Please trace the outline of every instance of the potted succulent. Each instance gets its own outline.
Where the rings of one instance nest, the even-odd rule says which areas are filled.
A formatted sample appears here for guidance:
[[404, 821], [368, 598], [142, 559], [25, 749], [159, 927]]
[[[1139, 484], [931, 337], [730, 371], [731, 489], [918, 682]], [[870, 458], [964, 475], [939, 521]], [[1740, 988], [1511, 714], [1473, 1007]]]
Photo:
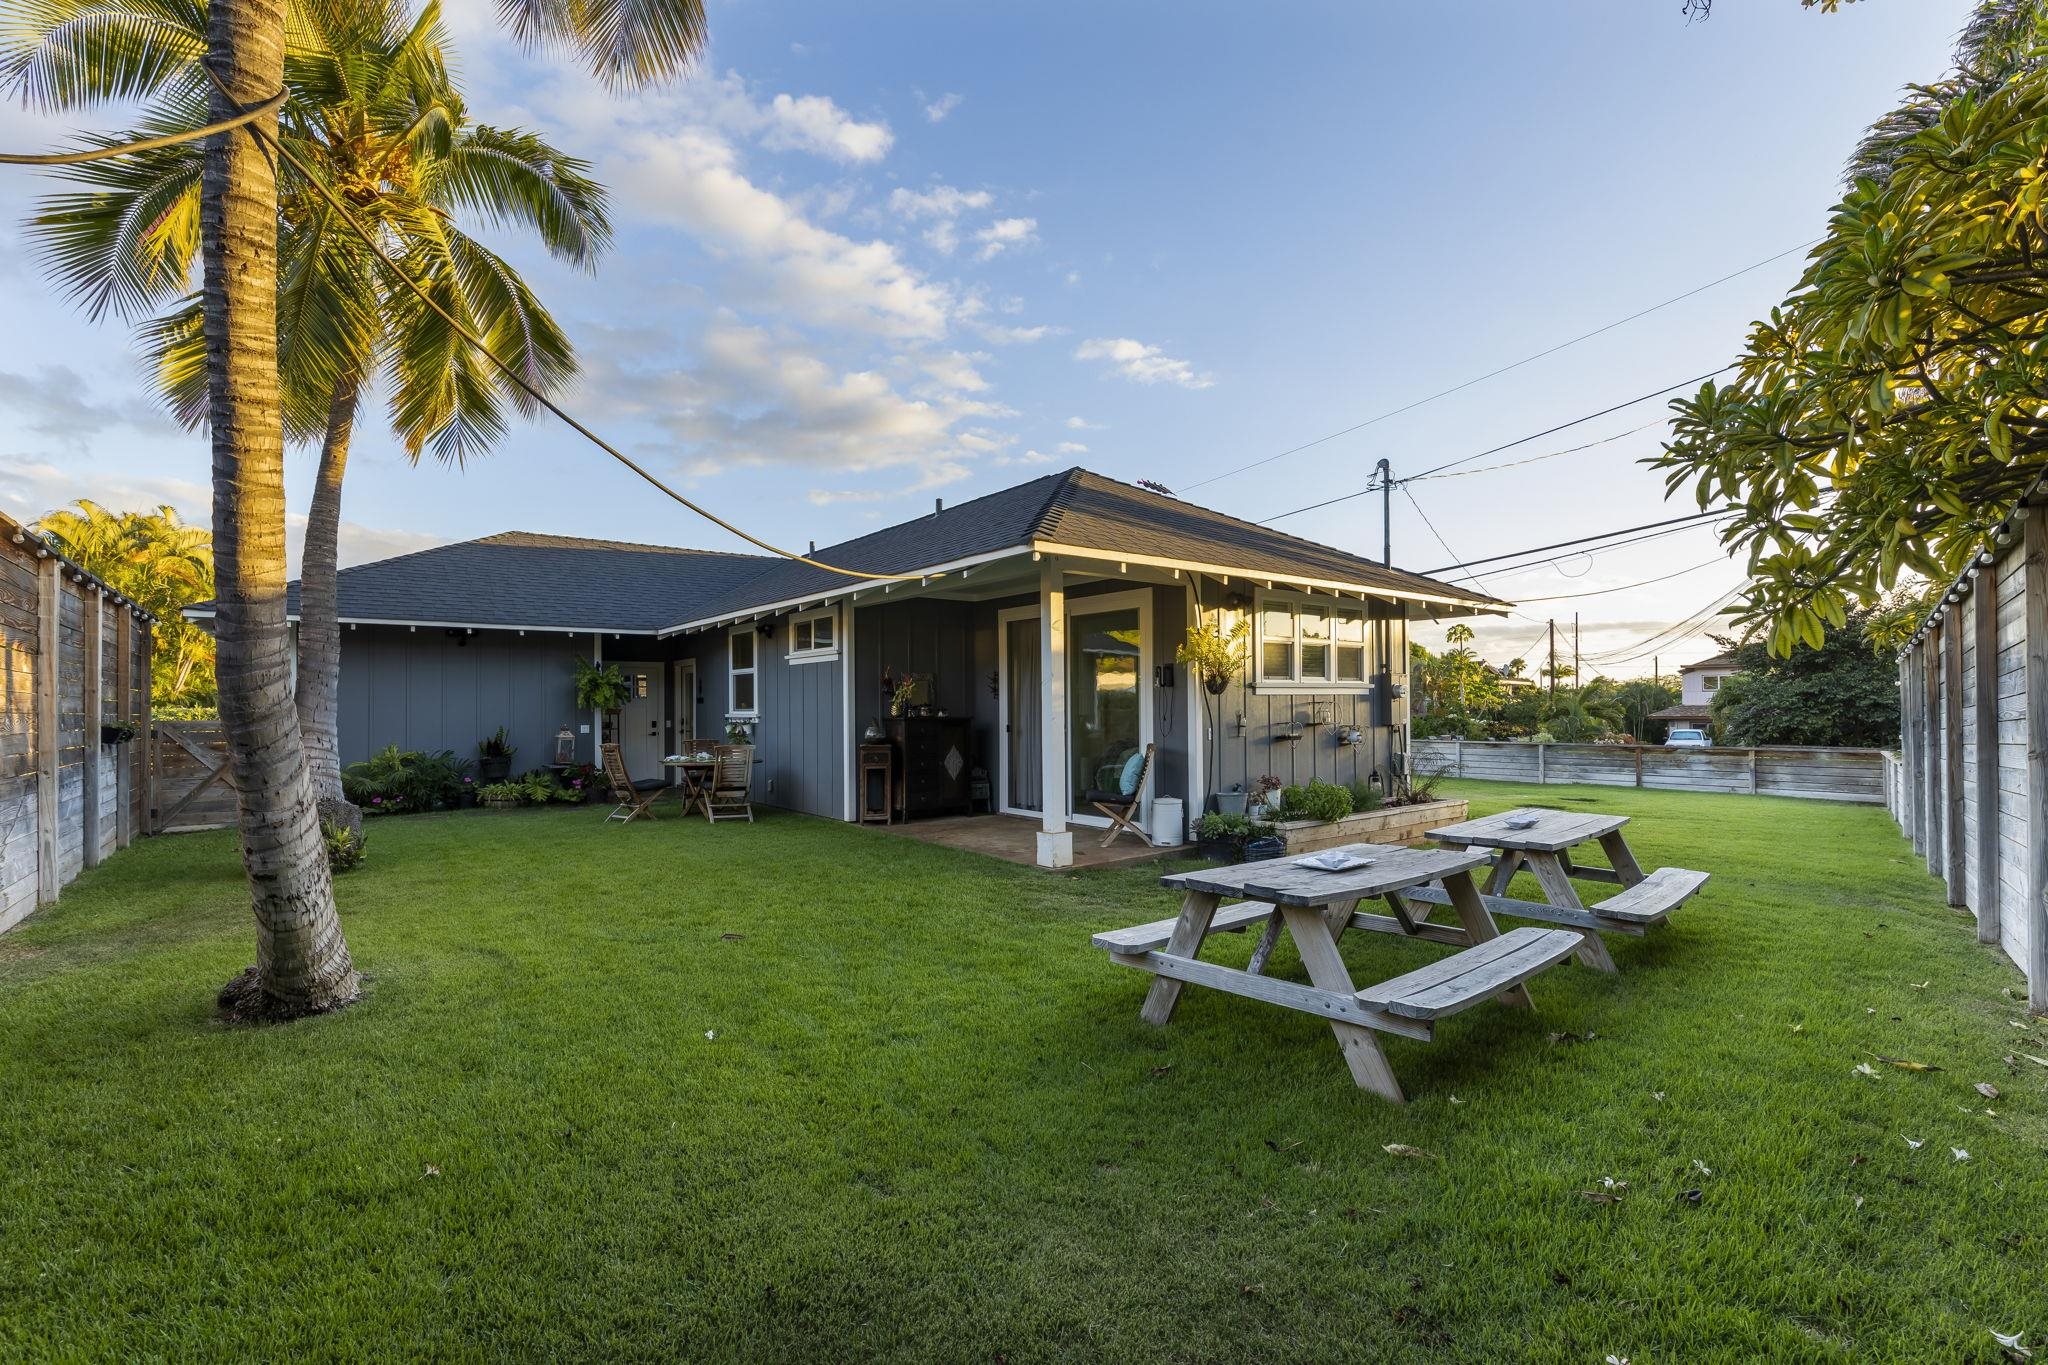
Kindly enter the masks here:
[[1278, 777], [1270, 773], [1260, 776], [1253, 785], [1247, 801], [1247, 811], [1255, 815], [1268, 813], [1278, 808], [1284, 785]]
[[477, 776], [480, 781], [486, 783], [504, 782], [509, 775], [511, 758], [517, 753], [516, 747], [510, 744], [506, 729], [501, 725], [494, 734], [479, 742], [478, 749]]
[[1188, 626], [1183, 642], [1176, 648], [1176, 660], [1189, 669], [1192, 676], [1199, 679], [1207, 692], [1213, 696], [1220, 696], [1241, 673], [1247, 657], [1246, 643], [1249, 621], [1241, 618], [1230, 630], [1225, 631], [1204, 621]]

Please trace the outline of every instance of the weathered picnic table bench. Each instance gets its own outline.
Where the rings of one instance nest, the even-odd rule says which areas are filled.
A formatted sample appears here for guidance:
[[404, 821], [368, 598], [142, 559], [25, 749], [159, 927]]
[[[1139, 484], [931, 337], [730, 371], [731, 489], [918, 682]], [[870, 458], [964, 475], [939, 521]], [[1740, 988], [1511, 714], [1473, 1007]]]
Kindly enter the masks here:
[[[1644, 874], [1621, 832], [1630, 817], [1529, 806], [1430, 830], [1425, 835], [1447, 848], [1495, 850], [1497, 854], [1483, 903], [1490, 912], [1565, 926], [1581, 933], [1578, 955], [1583, 964], [1609, 973], [1618, 970], [1598, 934], [1610, 932], [1640, 936], [1659, 923], [1705, 885], [1710, 874], [1671, 866]], [[1571, 883], [1575, 878], [1619, 885], [1624, 890], [1587, 908]], [[1525, 869], [1534, 874], [1547, 900], [1529, 901], [1504, 894], [1516, 873]], [[1597, 841], [1609, 860], [1606, 867], [1574, 863], [1570, 851], [1582, 843]], [[1429, 904], [1451, 904], [1447, 892], [1425, 888], [1409, 893], [1409, 899]]]
[[[1577, 950], [1579, 936], [1566, 930], [1525, 927], [1500, 934], [1470, 874], [1488, 863], [1487, 854], [1462, 851], [1354, 844], [1339, 851], [1371, 861], [1364, 867], [1331, 873], [1280, 860], [1168, 875], [1160, 883], [1184, 893], [1178, 917], [1096, 935], [1092, 941], [1116, 962], [1154, 974], [1140, 1017], [1150, 1024], [1169, 1023], [1185, 982], [1327, 1017], [1356, 1084], [1398, 1103], [1404, 1095], [1374, 1034], [1382, 1032], [1429, 1042], [1437, 1020], [1494, 997], [1527, 1008], [1533, 1003], [1523, 982]], [[1354, 986], [1336, 945], [1345, 930], [1355, 928], [1456, 945], [1463, 950], [1401, 976], [1361, 989]], [[1266, 930], [1249, 967], [1240, 969], [1199, 960], [1201, 945], [1212, 934], [1245, 930], [1256, 923]], [[1283, 924], [1294, 941], [1312, 985], [1264, 976], [1265, 959]], [[1428, 922], [1429, 907], [1412, 905], [1413, 889], [1439, 883], [1460, 920], [1457, 926]], [[1389, 915], [1359, 911], [1359, 902], [1376, 896], [1385, 902]], [[1224, 906], [1222, 897], [1242, 895], [1248, 899]]]

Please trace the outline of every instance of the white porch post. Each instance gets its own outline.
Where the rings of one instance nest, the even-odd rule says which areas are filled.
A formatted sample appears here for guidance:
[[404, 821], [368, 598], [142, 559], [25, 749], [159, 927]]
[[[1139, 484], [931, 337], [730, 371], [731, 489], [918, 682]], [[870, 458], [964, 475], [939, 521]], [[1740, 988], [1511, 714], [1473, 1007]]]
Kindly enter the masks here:
[[1042, 827], [1036, 840], [1037, 865], [1050, 868], [1071, 866], [1073, 858], [1072, 834], [1067, 827], [1067, 812], [1072, 798], [1068, 774], [1068, 733], [1066, 683], [1067, 619], [1062, 569], [1058, 560], [1048, 555], [1041, 563], [1040, 581], [1041, 611], [1041, 748], [1042, 776], [1041, 791]]
[[858, 786], [856, 712], [857, 708], [855, 666], [855, 620], [857, 609], [854, 598], [850, 594], [844, 603], [838, 636], [840, 653], [841, 697], [840, 750], [844, 773], [842, 788], [842, 818], [849, 823], [858, 821]]
[[[601, 749], [602, 741], [602, 710], [594, 707], [591, 712], [592, 762], [601, 767], [603, 763]], [[603, 640], [601, 632], [593, 632], [592, 663], [596, 666], [603, 666]]]

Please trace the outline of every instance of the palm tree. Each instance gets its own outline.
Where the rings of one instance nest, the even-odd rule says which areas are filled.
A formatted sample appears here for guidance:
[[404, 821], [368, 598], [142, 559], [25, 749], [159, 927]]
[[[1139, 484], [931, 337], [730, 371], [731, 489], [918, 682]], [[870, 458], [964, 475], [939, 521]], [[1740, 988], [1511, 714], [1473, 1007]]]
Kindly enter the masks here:
[[182, 608], [214, 596], [214, 567], [210, 533], [205, 528], [186, 525], [168, 504], [146, 512], [114, 512], [81, 498], [70, 507], [48, 513], [36, 523], [39, 530], [57, 540], [66, 554], [158, 618], [153, 630], [152, 697], [156, 705], [211, 705], [214, 695], [212, 638], [182, 616]]
[[[200, 228], [209, 431], [213, 457], [218, 673], [230, 771], [238, 790], [242, 848], [258, 930], [258, 964], [223, 992], [223, 1005], [276, 1018], [334, 1009], [354, 998], [358, 984], [341, 930], [289, 682], [282, 462], [284, 403], [278, 372], [278, 172], [264, 140], [278, 137], [278, 120], [269, 114], [209, 140], [201, 175]], [[0, 52], [0, 81], [44, 108], [73, 108], [109, 99], [164, 96], [203, 88], [195, 58], [204, 58], [209, 121], [225, 121], [275, 98], [284, 81], [287, 18], [284, 0], [213, 0], [206, 14], [204, 48], [193, 53], [182, 29], [159, 21], [187, 7], [188, 0], [139, 0], [136, 16], [100, 15], [97, 0], [26, 0], [62, 13], [61, 33], [42, 62], [22, 61], [18, 42]], [[529, 45], [576, 49], [600, 77], [616, 88], [679, 72], [702, 47], [706, 33], [702, 0], [505, 0], [499, 10]]]
[[[296, 27], [285, 65], [292, 96], [280, 120], [284, 143], [328, 186], [345, 191], [351, 217], [374, 233], [380, 247], [542, 391], [557, 388], [575, 369], [570, 343], [509, 264], [454, 226], [457, 211], [532, 228], [557, 257], [588, 268], [610, 242], [604, 190], [584, 174], [587, 167], [530, 133], [469, 124], [448, 70], [438, 0], [412, 18], [395, 0], [363, 0], [350, 10], [311, 10]], [[342, 793], [338, 732], [337, 536], [346, 463], [362, 391], [378, 379], [389, 395], [392, 422], [408, 453], [462, 463], [503, 434], [502, 397], [524, 407], [531, 402], [377, 263], [335, 208], [286, 162], [281, 203], [279, 368], [287, 436], [321, 442], [302, 565], [296, 703], [316, 798], [330, 817], [359, 820]], [[197, 427], [206, 417], [202, 302], [184, 292], [196, 254], [201, 148], [188, 142], [116, 161], [86, 163], [68, 173], [85, 190], [46, 198], [33, 224], [53, 274], [91, 314], [158, 312], [141, 327], [161, 385], [181, 421]], [[204, 112], [189, 101], [149, 113], [149, 131], [200, 122]]]

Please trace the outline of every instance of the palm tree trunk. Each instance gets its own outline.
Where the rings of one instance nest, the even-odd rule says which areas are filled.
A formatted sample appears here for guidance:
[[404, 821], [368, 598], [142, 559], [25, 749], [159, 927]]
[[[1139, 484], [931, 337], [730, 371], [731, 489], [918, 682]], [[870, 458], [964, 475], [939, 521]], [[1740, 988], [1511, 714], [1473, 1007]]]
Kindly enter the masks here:
[[315, 796], [321, 804], [347, 804], [342, 787], [338, 735], [340, 649], [337, 578], [338, 531], [343, 483], [361, 381], [346, 375], [336, 384], [309, 512], [302, 559], [298, 640], [297, 711]]
[[[219, 694], [230, 774], [238, 791], [241, 845], [258, 928], [257, 965], [221, 990], [221, 1007], [242, 1016], [288, 1018], [335, 1008], [355, 998], [359, 987], [341, 929], [291, 694], [291, 662], [285, 608], [286, 565], [281, 412], [276, 343], [277, 191], [274, 165], [251, 132], [276, 133], [274, 117], [216, 136], [207, 147], [202, 183], [203, 291], [212, 455]], [[214, 0], [208, 11], [208, 63], [227, 89], [212, 91], [209, 118], [221, 120], [276, 93], [282, 83], [284, 15], [282, 0]]]

